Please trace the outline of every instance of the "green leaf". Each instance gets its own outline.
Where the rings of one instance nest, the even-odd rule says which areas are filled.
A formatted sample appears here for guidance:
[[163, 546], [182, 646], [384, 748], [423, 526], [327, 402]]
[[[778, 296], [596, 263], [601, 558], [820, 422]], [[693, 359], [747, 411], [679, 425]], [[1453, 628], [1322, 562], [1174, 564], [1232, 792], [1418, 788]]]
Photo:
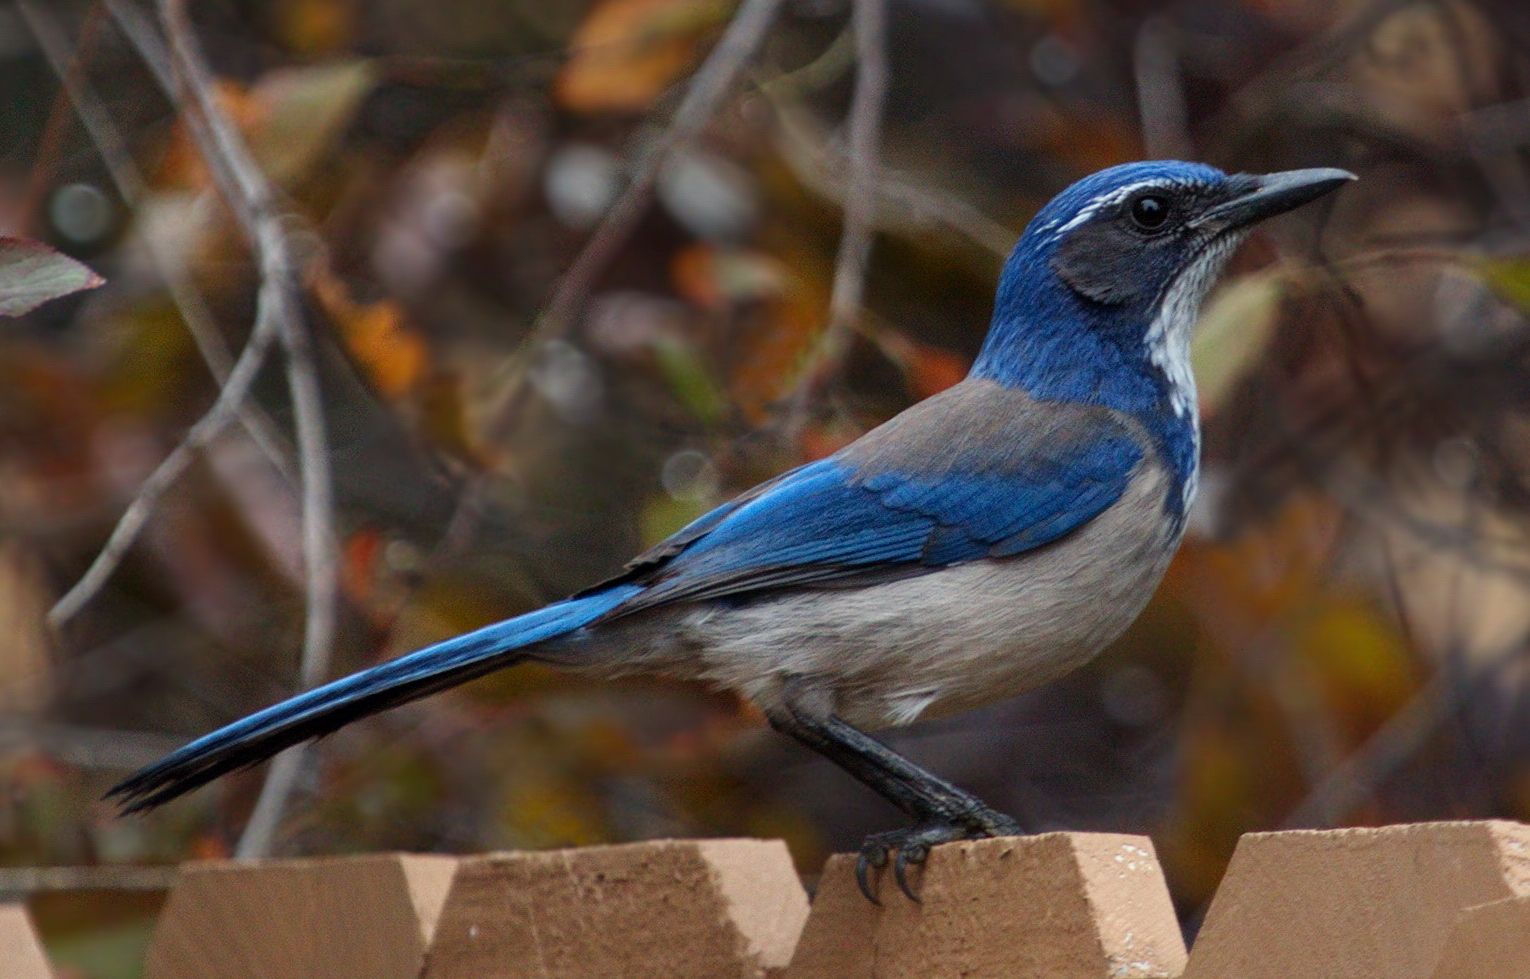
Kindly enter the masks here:
[[1276, 326], [1283, 290], [1282, 276], [1277, 270], [1247, 275], [1225, 284], [1214, 293], [1202, 312], [1192, 344], [1192, 362], [1202, 405], [1211, 412], [1220, 406], [1236, 383], [1263, 354]]
[[39, 242], [19, 237], [0, 236], [0, 315], [13, 317], [22, 315], [51, 300], [101, 286], [105, 280], [83, 264]]
[[650, 547], [664, 540], [710, 510], [713, 506], [707, 501], [674, 499], [666, 494], [660, 494], [649, 500], [640, 514], [640, 529], [644, 547]]
[[1522, 312], [1530, 312], [1530, 262], [1523, 259], [1486, 260], [1480, 268], [1486, 282], [1502, 299]]
[[379, 76], [371, 62], [351, 61], [328, 65], [284, 69], [269, 72], [251, 93], [261, 105], [268, 107], [269, 116], [250, 138], [251, 148], [262, 169], [280, 184], [300, 178], [328, 153], [377, 82]]
[[660, 367], [677, 399], [704, 422], [715, 421], [725, 410], [725, 401], [692, 348], [681, 339], [671, 336], [655, 338], [652, 348]]

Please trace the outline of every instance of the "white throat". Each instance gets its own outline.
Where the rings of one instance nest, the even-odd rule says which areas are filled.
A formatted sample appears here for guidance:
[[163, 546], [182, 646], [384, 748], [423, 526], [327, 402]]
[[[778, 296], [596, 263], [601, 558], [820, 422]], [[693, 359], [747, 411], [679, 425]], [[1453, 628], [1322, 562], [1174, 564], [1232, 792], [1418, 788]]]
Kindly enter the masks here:
[[[1228, 259], [1244, 238], [1244, 234], [1232, 234], [1217, 239], [1171, 283], [1146, 334], [1145, 341], [1150, 361], [1164, 373], [1168, 383], [1171, 406], [1177, 417], [1189, 422], [1198, 460], [1200, 444], [1200, 431], [1197, 392], [1191, 357], [1191, 343], [1201, 303]], [[1196, 490], [1198, 465], [1189, 473], [1184, 486], [1184, 504], [1186, 513]]]
[[1170, 387], [1171, 406], [1178, 417], [1194, 419], [1198, 417], [1195, 380], [1191, 363], [1191, 342], [1201, 303], [1232, 253], [1244, 238], [1243, 234], [1232, 234], [1217, 239], [1171, 283], [1145, 336], [1149, 360], [1164, 372]]

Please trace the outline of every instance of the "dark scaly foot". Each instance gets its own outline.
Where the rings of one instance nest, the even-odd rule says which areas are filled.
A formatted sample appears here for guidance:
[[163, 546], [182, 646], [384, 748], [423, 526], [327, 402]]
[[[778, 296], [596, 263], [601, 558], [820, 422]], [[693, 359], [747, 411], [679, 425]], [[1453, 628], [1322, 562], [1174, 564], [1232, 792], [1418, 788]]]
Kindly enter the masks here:
[[926, 770], [836, 716], [818, 717], [808, 711], [795, 709], [790, 696], [784, 709], [769, 713], [771, 725], [834, 762], [916, 820], [914, 828], [869, 836], [861, 849], [855, 874], [862, 893], [875, 904], [881, 904], [870, 887], [869, 874], [871, 867], [884, 868], [895, 850], [894, 874], [900, 888], [911, 900], [918, 901], [907, 883], [907, 865], [924, 862], [931, 848], [945, 842], [1021, 834], [1022, 828], [1016, 820], [989, 807], [978, 798]]
[[857, 882], [863, 894], [876, 905], [882, 904], [870, 886], [870, 869], [883, 869], [892, 857], [895, 881], [904, 894], [917, 903], [921, 900], [912, 890], [907, 879], [908, 864], [923, 864], [934, 846], [954, 841], [1016, 835], [1022, 832], [1019, 823], [1010, 817], [984, 806], [980, 809], [952, 818], [933, 818], [913, 827], [868, 836], [862, 844], [856, 868]]

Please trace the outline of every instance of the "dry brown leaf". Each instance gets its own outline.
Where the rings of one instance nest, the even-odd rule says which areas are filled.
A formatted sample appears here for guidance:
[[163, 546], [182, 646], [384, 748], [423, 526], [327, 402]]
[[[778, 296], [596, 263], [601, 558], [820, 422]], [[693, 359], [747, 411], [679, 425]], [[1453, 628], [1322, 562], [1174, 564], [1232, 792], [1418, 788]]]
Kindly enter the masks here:
[[48, 699], [51, 673], [50, 640], [45, 616], [51, 601], [42, 582], [41, 574], [30, 555], [14, 544], [0, 544], [0, 713], [11, 715], [39, 711]]
[[1494, 77], [1501, 47], [1487, 18], [1474, 6], [1463, 2], [1422, 5], [1404, 5], [1381, 22], [1354, 61], [1354, 82], [1371, 110], [1404, 132], [1434, 142], [1454, 142], [1460, 138], [1460, 116], [1474, 107], [1498, 101]]
[[430, 366], [429, 351], [423, 339], [409, 328], [397, 303], [387, 300], [364, 304], [353, 302], [344, 284], [327, 269], [312, 274], [314, 291], [323, 307], [336, 324], [347, 349], [379, 393], [390, 399], [397, 400], [414, 391]]
[[966, 376], [969, 366], [965, 358], [948, 350], [921, 342], [897, 330], [885, 329], [878, 331], [875, 340], [881, 351], [905, 373], [913, 396], [920, 399], [928, 398], [958, 383]]
[[[326, 65], [268, 71], [252, 89], [221, 79], [214, 88], [219, 102], [250, 144], [251, 152], [265, 173], [277, 183], [288, 184], [305, 174], [328, 153], [378, 79], [372, 64], [362, 59]], [[165, 156], [160, 177], [173, 186], [200, 189], [210, 184], [199, 150], [180, 126]]]
[[560, 105], [575, 111], [641, 111], [650, 108], [654, 100], [693, 66], [697, 58], [702, 36], [729, 14], [730, 4], [689, 0], [606, 0], [593, 6], [571, 41], [572, 55], [557, 79], [555, 94]]
[[747, 418], [756, 424], [765, 422], [770, 406], [790, 389], [805, 366], [805, 359], [816, 343], [824, 328], [830, 292], [829, 270], [823, 265], [821, 255], [805, 250], [782, 256], [783, 266], [794, 270], [788, 288], [781, 298], [769, 305], [768, 322], [749, 334], [743, 353], [731, 374], [729, 383], [733, 397]]
[[[211, 185], [210, 175], [204, 163], [200, 152], [183, 124], [178, 123], [163, 157], [158, 175], [159, 181], [170, 189], [203, 190]], [[224, 111], [242, 132], [249, 133], [265, 123], [269, 116], [269, 108], [246, 87], [231, 81], [219, 80], [214, 83], [214, 94]]]

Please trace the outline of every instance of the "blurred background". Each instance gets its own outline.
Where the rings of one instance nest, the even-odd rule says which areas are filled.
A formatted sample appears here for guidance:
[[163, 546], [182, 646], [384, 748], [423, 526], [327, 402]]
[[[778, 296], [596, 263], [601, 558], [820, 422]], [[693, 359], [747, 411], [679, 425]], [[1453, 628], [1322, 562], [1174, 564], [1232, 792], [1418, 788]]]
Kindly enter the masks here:
[[[1172, 155], [1250, 171], [1340, 165], [1362, 177], [1335, 197], [1272, 224], [1245, 246], [1205, 308], [1194, 351], [1206, 427], [1205, 472], [1187, 543], [1141, 621], [1091, 667], [1020, 700], [887, 736], [892, 744], [1035, 828], [1150, 833], [1191, 936], [1239, 835], [1249, 830], [1530, 815], [1530, 9], [1518, 0], [781, 0], [193, 0], [179, 20], [136, 0], [0, 3], [0, 230], [37, 237], [91, 265], [109, 284], [0, 325], [0, 887], [27, 895], [66, 977], [134, 976], [162, 879], [124, 869], [42, 883], [2, 867], [155, 865], [235, 854], [305, 855], [381, 849], [458, 852], [703, 835], [784, 836], [804, 873], [903, 817], [841, 773], [775, 736], [746, 704], [697, 687], [637, 682], [602, 687], [525, 667], [358, 724], [322, 742], [270, 788], [262, 766], [142, 818], [117, 819], [102, 790], [180, 742], [297, 690], [583, 588], [733, 492], [842, 444], [961, 377], [984, 336], [999, 265], [1034, 210], [1077, 177], [1126, 160]], [[203, 152], [210, 117], [241, 133], [270, 201], [225, 206], [229, 166]], [[276, 332], [257, 327], [264, 273], [244, 230], [277, 228], [294, 317]], [[229, 425], [200, 428], [247, 344], [267, 354]], [[200, 90], [179, 85], [167, 36], [206, 59]], [[104, 879], [142, 888], [138, 896], [77, 891]], [[142, 526], [108, 545], [125, 512]]]

